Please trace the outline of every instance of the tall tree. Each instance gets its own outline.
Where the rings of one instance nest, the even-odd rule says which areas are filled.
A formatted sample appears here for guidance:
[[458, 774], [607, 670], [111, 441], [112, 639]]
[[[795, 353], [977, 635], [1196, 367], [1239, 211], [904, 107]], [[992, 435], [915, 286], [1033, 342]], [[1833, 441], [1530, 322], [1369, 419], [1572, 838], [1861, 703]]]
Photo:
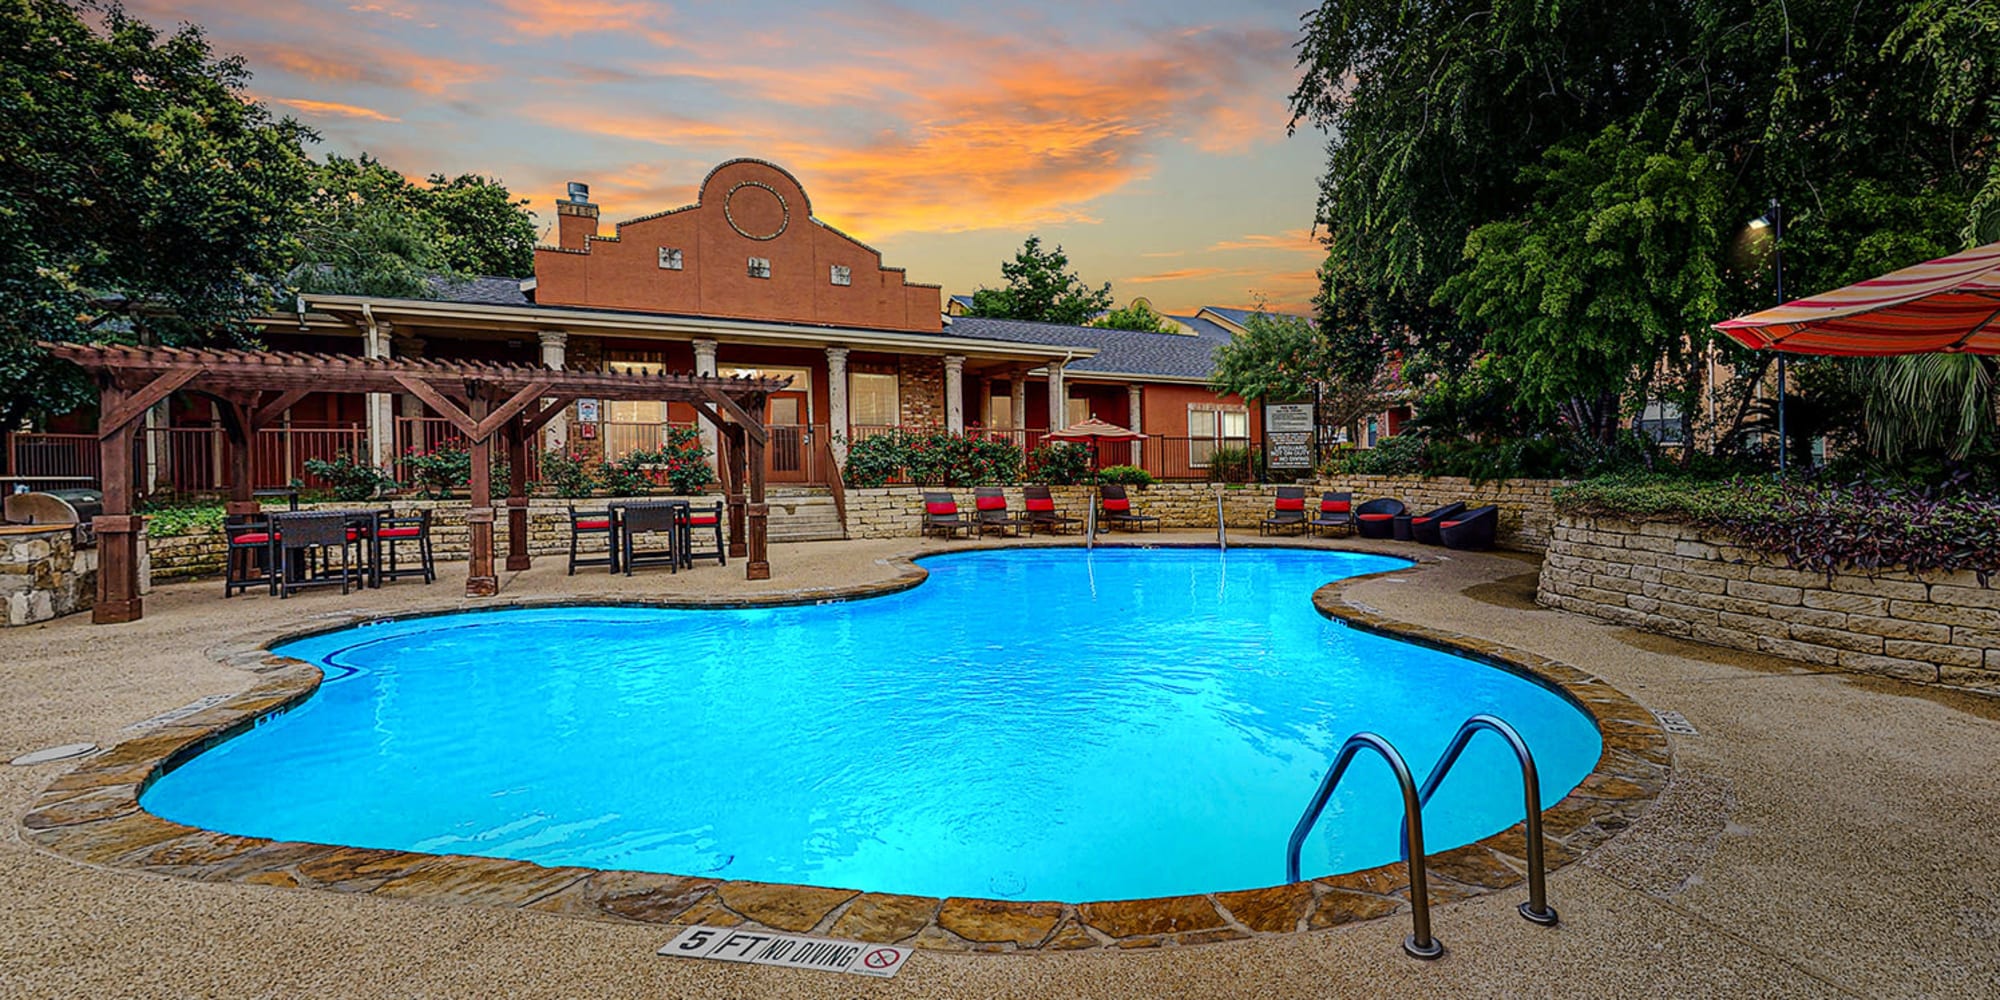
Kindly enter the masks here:
[[1323, 127], [1331, 139], [1319, 210], [1330, 237], [1320, 317], [1341, 365], [1361, 369], [1403, 351], [1417, 373], [1451, 380], [1484, 351], [1506, 356], [1526, 374], [1511, 405], [1546, 414], [1563, 410], [1555, 396], [1645, 398], [1655, 389], [1684, 392], [1699, 379], [1688, 352], [1668, 372], [1612, 342], [1621, 334], [1670, 351], [1677, 326], [1697, 337], [1706, 321], [1770, 303], [1770, 268], [1732, 252], [1743, 225], [1776, 197], [1788, 208], [1785, 254], [1790, 288], [1828, 288], [1948, 251], [1984, 202], [2000, 199], [1995, 144], [2000, 118], [2000, 0], [1947, 0], [1857, 5], [1847, 0], [1451, 0], [1415, 5], [1398, 0], [1327, 0], [1306, 21], [1293, 123]]
[[1111, 308], [1112, 295], [1109, 283], [1093, 290], [1069, 269], [1069, 260], [1061, 245], [1045, 251], [1038, 236], [1029, 235], [1013, 260], [1001, 264], [1004, 288], [979, 288], [966, 315], [1076, 325], [1080, 325]]
[[1246, 320], [1243, 333], [1216, 348], [1211, 386], [1217, 393], [1238, 395], [1248, 400], [1286, 402], [1319, 399], [1322, 423], [1344, 426], [1369, 413], [1379, 412], [1389, 404], [1396, 373], [1393, 366], [1380, 368], [1359, 379], [1344, 376], [1329, 362], [1327, 342], [1301, 317], [1273, 315], [1260, 307]]
[[291, 281], [303, 291], [423, 298], [433, 294], [435, 279], [472, 276], [525, 277], [532, 274], [535, 228], [525, 200], [515, 200], [501, 182], [471, 173], [449, 179], [434, 173], [420, 186], [365, 153], [354, 159], [333, 155], [314, 167], [310, 205], [296, 242]]
[[1175, 328], [1173, 324], [1153, 308], [1145, 298], [1138, 298], [1126, 307], [1112, 310], [1090, 321], [1089, 325], [1101, 328], [1141, 332], [1168, 332]]
[[70, 366], [55, 364], [33, 345], [37, 340], [142, 339], [170, 345], [246, 338], [243, 320], [269, 306], [275, 291], [269, 282], [304, 201], [308, 162], [302, 148], [314, 133], [291, 119], [277, 119], [242, 94], [249, 75], [240, 58], [216, 56], [200, 28], [185, 25], [169, 36], [112, 5], [50, 0], [0, 0], [0, 428], [12, 428], [34, 413], [65, 413], [90, 398], [90, 388]]

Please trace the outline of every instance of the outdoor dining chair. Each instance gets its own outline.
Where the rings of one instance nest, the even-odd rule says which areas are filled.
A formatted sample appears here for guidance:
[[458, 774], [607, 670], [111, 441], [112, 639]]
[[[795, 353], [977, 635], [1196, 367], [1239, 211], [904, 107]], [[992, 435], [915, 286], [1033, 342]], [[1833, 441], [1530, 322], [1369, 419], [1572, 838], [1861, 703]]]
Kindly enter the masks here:
[[[378, 519], [375, 535], [377, 544], [377, 560], [376, 575], [378, 580], [391, 581], [405, 577], [420, 577], [426, 585], [435, 581], [435, 574], [431, 535], [431, 510], [423, 509], [409, 516], [396, 517], [391, 509]], [[399, 545], [414, 545], [418, 562], [414, 566], [404, 567], [400, 564]]]
[[[691, 569], [696, 559], [714, 558], [719, 565], [726, 565], [727, 546], [723, 534], [724, 503], [716, 500], [712, 508], [695, 508], [690, 504], [679, 508], [680, 517], [679, 535], [682, 563]], [[694, 538], [698, 533], [705, 536], [712, 534], [713, 548], [694, 548]]]
[[[364, 539], [359, 538], [351, 526], [348, 511], [276, 513], [270, 519], [278, 556], [276, 572], [279, 596], [283, 599], [300, 590], [338, 584], [345, 596], [357, 583], [365, 585]], [[340, 557], [337, 567], [333, 561], [336, 554]]]
[[[619, 542], [615, 530], [615, 516], [612, 510], [579, 511], [571, 505], [568, 509], [570, 532], [567, 575], [573, 575], [579, 566], [608, 566], [612, 574], [619, 571]], [[581, 555], [581, 541], [586, 536], [605, 538], [606, 554], [601, 557], [589, 557]]]
[[[625, 504], [622, 508], [619, 538], [622, 545], [620, 560], [624, 574], [630, 577], [636, 565], [665, 562], [676, 574], [682, 563], [682, 546], [681, 531], [690, 506], [686, 501], [662, 501]], [[666, 549], [642, 549], [638, 547], [639, 537], [658, 534], [666, 536]]]

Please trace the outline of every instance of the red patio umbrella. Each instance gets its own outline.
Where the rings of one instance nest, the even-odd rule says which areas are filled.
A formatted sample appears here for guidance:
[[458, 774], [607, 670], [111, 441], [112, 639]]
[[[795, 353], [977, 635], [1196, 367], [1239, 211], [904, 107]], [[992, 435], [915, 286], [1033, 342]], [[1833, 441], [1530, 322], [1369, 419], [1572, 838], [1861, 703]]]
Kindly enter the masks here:
[[1093, 473], [1098, 465], [1097, 444], [1102, 441], [1123, 442], [1145, 440], [1145, 434], [1091, 417], [1060, 431], [1048, 433], [1045, 439], [1090, 443], [1092, 455]]
[[2000, 243], [1994, 243], [1717, 324], [1715, 328], [1748, 347], [1811, 355], [1880, 356], [1937, 352], [2000, 355]]

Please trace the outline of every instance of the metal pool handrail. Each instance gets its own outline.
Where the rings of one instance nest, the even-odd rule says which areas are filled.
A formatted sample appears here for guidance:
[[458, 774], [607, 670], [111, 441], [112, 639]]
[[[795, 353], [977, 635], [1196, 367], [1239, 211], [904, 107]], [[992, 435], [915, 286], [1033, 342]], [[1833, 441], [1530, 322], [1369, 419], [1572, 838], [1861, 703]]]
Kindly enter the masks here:
[[1361, 732], [1349, 737], [1291, 835], [1287, 850], [1287, 882], [1299, 882], [1300, 855], [1304, 843], [1350, 763], [1361, 749], [1372, 749], [1390, 765], [1402, 790], [1405, 816], [1403, 831], [1404, 856], [1409, 876], [1413, 931], [1404, 941], [1404, 950], [1415, 958], [1432, 959], [1443, 955], [1443, 946], [1431, 934], [1420, 797], [1411, 773], [1399, 752], [1383, 738], [1371, 732]]
[[1527, 920], [1545, 926], [1557, 924], [1559, 918], [1557, 912], [1547, 904], [1546, 891], [1545, 852], [1537, 768], [1525, 740], [1510, 724], [1494, 715], [1481, 713], [1470, 717], [1460, 728], [1447, 749], [1429, 773], [1417, 796], [1418, 810], [1428, 803], [1473, 736], [1483, 730], [1492, 732], [1504, 739], [1513, 750], [1521, 767], [1525, 802], [1525, 835], [1528, 872], [1529, 900], [1518, 907], [1518, 911]]

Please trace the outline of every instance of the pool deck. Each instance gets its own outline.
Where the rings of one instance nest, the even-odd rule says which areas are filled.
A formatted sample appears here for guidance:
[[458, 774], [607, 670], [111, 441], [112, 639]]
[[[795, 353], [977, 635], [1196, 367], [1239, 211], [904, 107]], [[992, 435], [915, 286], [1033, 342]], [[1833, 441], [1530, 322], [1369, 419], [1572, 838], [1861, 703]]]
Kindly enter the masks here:
[[[34, 843], [19, 821], [72, 764], [0, 768], [0, 799], [8, 816], [0, 868], [0, 994], [142, 996], [1124, 996], [1483, 995], [2000, 996], [2000, 700], [1913, 687], [1642, 634], [1532, 605], [1534, 562], [1524, 556], [1455, 554], [1410, 573], [1355, 582], [1333, 596], [1386, 623], [1413, 623], [1578, 666], [1649, 708], [1682, 712], [1701, 734], [1671, 737], [1673, 768], [1664, 792], [1625, 829], [1549, 880], [1561, 926], [1538, 929], [1515, 915], [1518, 889], [1443, 905], [1433, 915], [1447, 957], [1421, 964], [1400, 953], [1408, 918], [1396, 915], [1312, 931], [1185, 946], [986, 956], [920, 951], [895, 981], [658, 958], [669, 929], [483, 906], [443, 906], [371, 894], [194, 880], [75, 861]], [[431, 588], [409, 583], [348, 597], [323, 591], [281, 602], [258, 595], [222, 601], [216, 582], [165, 585], [149, 598], [144, 622], [95, 628], [85, 616], [0, 632], [0, 759], [56, 743], [129, 741], [127, 725], [207, 696], [243, 693], [261, 678], [211, 656], [216, 647], [366, 613], [492, 605], [455, 597], [449, 567]], [[822, 588], [902, 585], [904, 557], [953, 544], [895, 540], [773, 546], [773, 579], [751, 583], [730, 570], [565, 577], [555, 559], [503, 581], [503, 597], [527, 600], [652, 597], [735, 601]], [[1119, 541], [1207, 542], [1211, 535], [1171, 533]], [[1402, 545], [1335, 541], [1334, 547], [1402, 553]]]

